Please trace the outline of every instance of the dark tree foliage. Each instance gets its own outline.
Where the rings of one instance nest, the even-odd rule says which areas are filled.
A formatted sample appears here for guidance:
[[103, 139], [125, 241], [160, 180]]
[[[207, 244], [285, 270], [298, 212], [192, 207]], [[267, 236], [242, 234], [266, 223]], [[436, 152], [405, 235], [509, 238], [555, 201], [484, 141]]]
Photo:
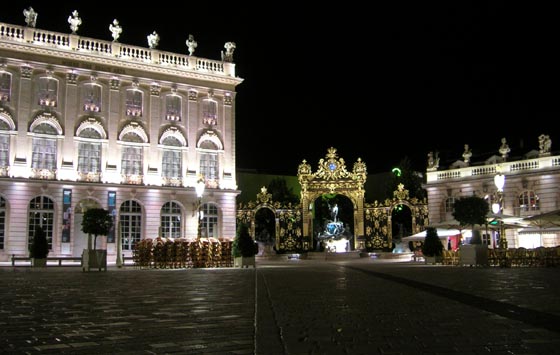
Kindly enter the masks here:
[[433, 227], [428, 227], [426, 230], [426, 236], [424, 242], [422, 246], [422, 252], [424, 256], [432, 257], [435, 256], [441, 256], [443, 252], [443, 246], [441, 242], [437, 233], [437, 229]]
[[232, 251], [233, 257], [250, 257], [256, 255], [255, 244], [249, 233], [249, 229], [247, 223], [240, 223], [238, 226], [236, 236], [233, 242]]
[[472, 226], [472, 235], [471, 244], [481, 244], [480, 234], [475, 231], [475, 225], [484, 225], [486, 222], [487, 215], [489, 211], [489, 206], [487, 202], [484, 198], [476, 196], [470, 196], [461, 198], [455, 201], [454, 207], [453, 216], [461, 225], [465, 226], [469, 225]]
[[113, 218], [110, 212], [102, 208], [91, 208], [86, 210], [83, 216], [82, 225], [82, 231], [85, 233], [94, 235], [94, 248], [95, 250], [97, 236], [102, 235], [107, 235], [112, 227], [113, 225]]
[[280, 177], [272, 179], [269, 183], [266, 190], [272, 195], [272, 200], [283, 203], [290, 203], [295, 204], [299, 203], [299, 197], [293, 192], [292, 188], [289, 188], [285, 179]]
[[398, 189], [398, 185], [402, 183], [409, 192], [409, 198], [416, 198], [422, 201], [427, 195], [426, 190], [421, 186], [424, 181], [424, 177], [419, 172], [415, 171], [408, 157], [404, 157], [398, 164], [398, 171], [394, 171], [390, 180], [388, 181], [386, 190], [387, 198], [393, 198], [393, 192]]
[[49, 249], [46, 232], [44, 230], [41, 226], [37, 226], [34, 231], [33, 240], [29, 248], [30, 258], [42, 259], [46, 258], [49, 252]]

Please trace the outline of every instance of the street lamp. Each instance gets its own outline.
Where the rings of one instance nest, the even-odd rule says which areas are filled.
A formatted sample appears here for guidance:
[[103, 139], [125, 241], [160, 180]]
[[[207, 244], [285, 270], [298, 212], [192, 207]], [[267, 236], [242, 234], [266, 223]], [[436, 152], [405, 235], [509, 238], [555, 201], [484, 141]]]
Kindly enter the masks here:
[[205, 188], [205, 182], [203, 176], [200, 176], [195, 187], [196, 192], [197, 196], [197, 203], [196, 207], [197, 215], [197, 224], [198, 222], [197, 231], [197, 240], [200, 240], [201, 236], [202, 226], [202, 219], [203, 217], [201, 209], [200, 211], [203, 196]]
[[499, 247], [502, 249], [507, 249], [507, 240], [505, 234], [505, 230], [503, 220], [503, 190], [505, 183], [505, 175], [501, 174], [499, 171], [498, 174], [494, 176], [494, 183], [497, 189], [498, 202], [492, 204], [492, 209], [493, 213], [501, 215], [500, 222], [500, 236]]

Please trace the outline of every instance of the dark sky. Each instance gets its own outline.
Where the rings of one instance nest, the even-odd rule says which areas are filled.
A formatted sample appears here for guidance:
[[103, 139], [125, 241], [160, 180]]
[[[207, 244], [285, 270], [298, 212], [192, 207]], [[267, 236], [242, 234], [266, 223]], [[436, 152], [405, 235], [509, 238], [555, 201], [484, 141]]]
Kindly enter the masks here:
[[118, 5], [127, 9], [111, 9], [111, 2], [62, 2], [29, 1], [1, 5], [0, 22], [24, 25], [23, 9], [32, 6], [38, 14], [37, 28], [70, 33], [67, 18], [75, 8], [84, 22], [77, 33], [83, 36], [112, 40], [108, 26], [116, 17], [124, 29], [119, 42], [147, 47], [146, 36], [156, 30], [161, 38], [158, 49], [187, 54], [185, 40], [192, 33], [199, 44], [194, 55], [218, 60], [225, 41], [237, 42], [234, 57], [237, 75], [245, 80], [237, 88], [237, 167], [271, 173], [295, 175], [299, 164], [305, 159], [316, 169], [318, 160], [324, 157], [329, 147], [335, 147], [350, 169], [359, 156], [372, 173], [387, 171], [407, 156], [417, 169], [425, 170], [427, 152], [440, 151], [441, 166], [462, 158], [463, 144], [470, 144], [474, 162], [498, 151], [501, 137], [506, 137], [514, 157], [538, 148], [537, 136], [544, 133], [550, 135], [554, 152], [560, 137], [552, 127], [558, 117], [559, 86], [558, 23], [554, 10], [532, 2], [481, 2], [453, 1], [436, 4], [423, 2], [363, 2], [363, 6], [347, 3], [305, 10], [299, 2], [263, 2], [249, 8], [211, 2], [182, 2], [178, 8], [152, 6], [140, 7], [137, 2]]

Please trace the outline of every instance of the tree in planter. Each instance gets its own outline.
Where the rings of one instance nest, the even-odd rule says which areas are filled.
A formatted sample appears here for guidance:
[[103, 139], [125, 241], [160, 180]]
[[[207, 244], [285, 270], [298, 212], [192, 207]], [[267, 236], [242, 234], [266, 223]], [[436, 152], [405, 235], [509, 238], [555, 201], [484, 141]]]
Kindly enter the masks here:
[[[96, 240], [99, 235], [107, 235], [112, 227], [113, 225], [113, 218], [110, 212], [102, 208], [91, 208], [86, 210], [83, 216], [82, 225], [82, 231], [90, 235], [94, 235], [94, 240], [93, 249], [96, 250]], [[88, 251], [90, 248], [90, 244], [88, 240]]]
[[486, 222], [487, 215], [489, 211], [489, 205], [485, 199], [477, 196], [471, 196], [458, 199], [454, 204], [454, 210], [452, 214], [455, 219], [463, 226], [470, 225], [472, 228], [472, 236], [470, 244], [481, 244], [482, 242], [480, 234], [475, 231], [475, 224], [484, 225]]
[[433, 227], [428, 227], [426, 230], [426, 236], [423, 243], [422, 248], [422, 252], [424, 256], [429, 257], [438, 257], [442, 255], [443, 251], [443, 246], [441, 242], [437, 233], [437, 229]]
[[36, 259], [45, 259], [49, 252], [49, 247], [46, 233], [41, 226], [36, 226], [35, 229], [32, 242], [29, 247], [29, 257]]
[[243, 257], [253, 257], [256, 253], [255, 244], [249, 233], [249, 229], [246, 223], [240, 223], [237, 229], [236, 237], [233, 242], [232, 249], [232, 253], [234, 258]]

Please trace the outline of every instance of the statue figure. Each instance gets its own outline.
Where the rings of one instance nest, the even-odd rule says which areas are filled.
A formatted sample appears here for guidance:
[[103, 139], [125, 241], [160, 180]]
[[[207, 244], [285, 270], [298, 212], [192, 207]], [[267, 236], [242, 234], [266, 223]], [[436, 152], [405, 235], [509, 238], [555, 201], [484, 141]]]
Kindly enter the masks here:
[[464, 162], [468, 164], [472, 155], [471, 149], [470, 149], [468, 144], [465, 144], [464, 146], [464, 150], [463, 154]]
[[150, 49], [154, 49], [157, 47], [160, 38], [156, 31], [153, 32], [153, 33], [147, 36], [148, 44], [148, 45]]
[[539, 155], [549, 155], [551, 150], [551, 140], [549, 136], [550, 135], [547, 135], [541, 134], [538, 139], [539, 141]]
[[118, 20], [116, 19], [114, 19], [112, 24], [109, 25], [109, 28], [112, 34], [113, 40], [115, 42], [117, 42], [119, 37], [122, 32], [122, 28], [119, 24]]
[[36, 22], [38, 14], [36, 13], [32, 7], [27, 8], [29, 9], [24, 9], [23, 13], [25, 17], [25, 21], [27, 25], [27, 26], [35, 28], [34, 27], [36, 26]]
[[429, 152], [428, 155], [428, 162], [427, 171], [434, 171], [438, 169], [439, 165], [439, 161], [438, 152], [435, 153], [435, 157], [433, 152]]
[[72, 12], [72, 15], [68, 17], [68, 23], [70, 24], [70, 28], [72, 32], [72, 34], [75, 34], [77, 32], [78, 28], [82, 23], [81, 17], [80, 19], [77, 9]]
[[225, 62], [233, 62], [233, 53], [236, 47], [236, 46], [235, 42], [226, 42], [224, 46], [224, 47], [226, 50], [225, 54], [222, 50], [222, 60]]
[[188, 46], [189, 55], [192, 56], [194, 52], [197, 47], [197, 43], [194, 39], [194, 37], [192, 34], [188, 34], [190, 35], [186, 41], [187, 48]]
[[507, 158], [508, 154], [510, 151], [509, 145], [508, 145], [505, 137], [501, 139], [501, 143], [502, 143], [499, 149], [499, 152], [504, 160]]
[[337, 222], [338, 206], [335, 202], [334, 206], [330, 206], [330, 203], [329, 205], [331, 213], [331, 219], [333, 222]]

